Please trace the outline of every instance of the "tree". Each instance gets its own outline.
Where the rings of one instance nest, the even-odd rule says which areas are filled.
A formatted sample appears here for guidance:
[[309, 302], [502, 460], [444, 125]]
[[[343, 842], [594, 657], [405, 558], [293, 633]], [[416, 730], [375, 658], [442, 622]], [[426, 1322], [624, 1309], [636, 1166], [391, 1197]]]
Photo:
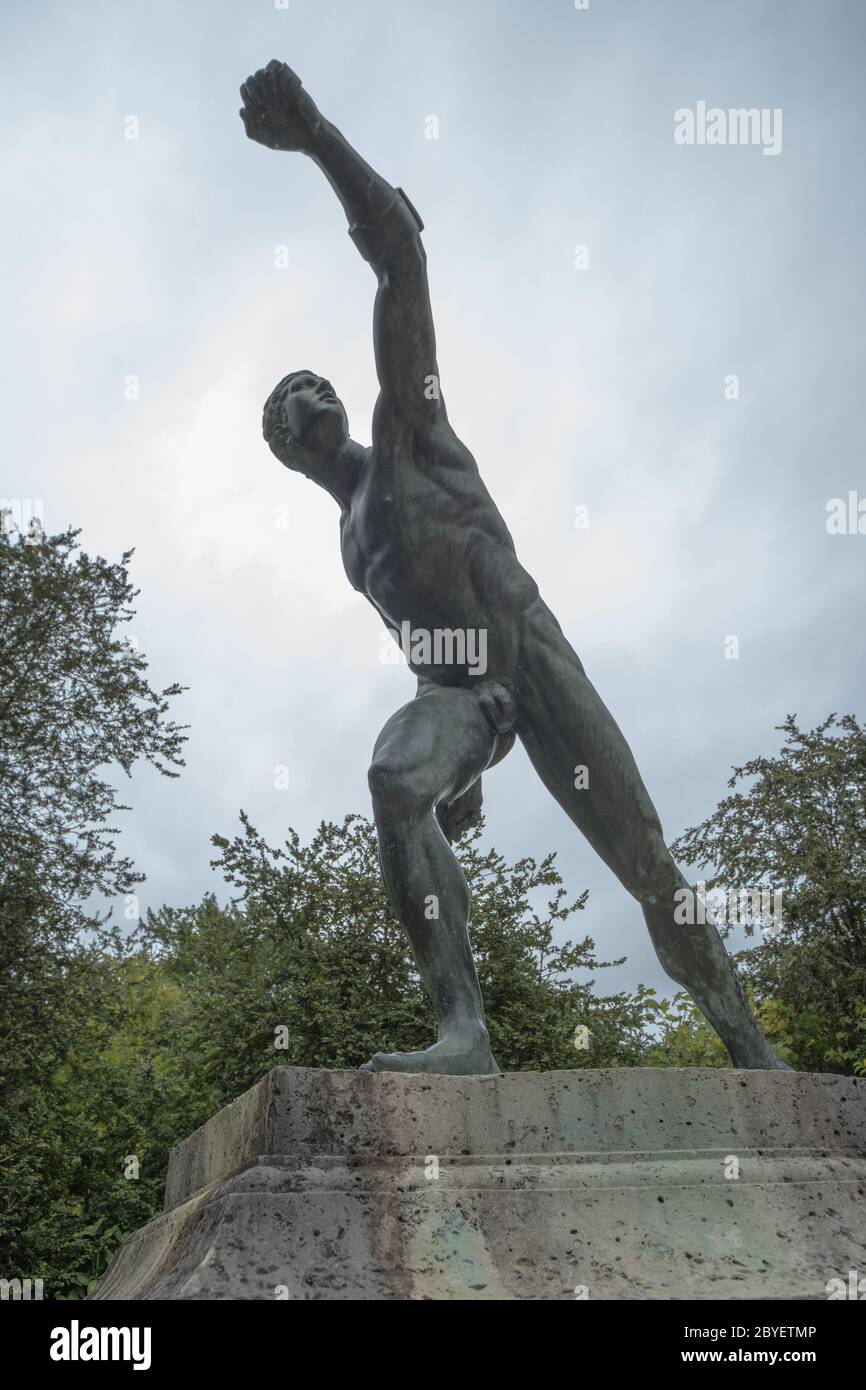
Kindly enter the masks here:
[[127, 858], [117, 856], [112, 816], [123, 808], [103, 773], [112, 765], [129, 774], [135, 761], [142, 758], [167, 776], [176, 777], [184, 735], [181, 727], [167, 718], [169, 700], [183, 689], [176, 684], [158, 693], [146, 681], [147, 659], [117, 630], [135, 615], [130, 603], [137, 595], [126, 572], [133, 552], [125, 552], [116, 564], [78, 552], [77, 532], [19, 537], [0, 524], [0, 625], [4, 656], [0, 671], [0, 862], [16, 871], [23, 865], [36, 866], [43, 891], [60, 910], [60, 920], [74, 929], [82, 924], [83, 902], [93, 894], [120, 895], [141, 879]]
[[88, 1066], [118, 1004], [119, 981], [113, 971], [124, 952], [109, 914], [99, 915], [88, 907], [88, 898], [129, 892], [140, 879], [129, 859], [117, 854], [113, 815], [123, 809], [105, 776], [119, 766], [126, 774], [142, 758], [165, 775], [176, 776], [184, 733], [167, 715], [169, 701], [181, 688], [152, 691], [145, 677], [146, 659], [117, 630], [133, 617], [128, 551], [115, 564], [80, 553], [75, 533], [15, 535], [0, 519], [0, 923], [0, 1248], [14, 1247], [21, 1276], [39, 1277], [50, 1271], [58, 1249], [66, 1266], [86, 1224], [74, 1210], [74, 1196], [91, 1157], [101, 1153], [98, 1137], [85, 1124], [86, 1092], [69, 1086], [71, 1058], [77, 1058], [75, 1076]]
[[[752, 894], [745, 924], [748, 935], [762, 927], [762, 944], [737, 956], [739, 965], [754, 996], [762, 1023], [792, 1064], [805, 1070], [866, 1071], [866, 730], [853, 715], [830, 715], [812, 731], [801, 731], [793, 714], [778, 728], [786, 737], [776, 757], [757, 757], [734, 769], [728, 784], [732, 791], [705, 822], [686, 831], [671, 848], [674, 855], [692, 865], [714, 868], [706, 887]], [[769, 917], [753, 908], [759, 889], [781, 895], [781, 914]]]
[[4, 1277], [43, 1278], [46, 1298], [82, 1298], [103, 1270], [123, 1237], [147, 1222], [161, 1209], [169, 1147], [209, 1115], [190, 1090], [183, 1057], [174, 1052], [170, 1030], [177, 1010], [176, 991], [158, 967], [140, 952], [92, 949], [68, 955], [58, 1010], [48, 1022], [59, 1029], [30, 1061], [30, 1086], [16, 1088], [4, 1121], [0, 1177], [0, 1264]]
[[[380, 876], [374, 827], [361, 816], [348, 816], [342, 824], [324, 823], [306, 846], [293, 830], [282, 847], [270, 847], [243, 814], [241, 832], [234, 840], [214, 836], [218, 866], [239, 896], [224, 909], [210, 896], [198, 907], [149, 913], [139, 935], [178, 989], [182, 1001], [172, 1035], [194, 1072], [196, 1094], [209, 1096], [213, 1108], [233, 1098], [276, 1064], [355, 1068], [377, 1051], [423, 1048], [435, 1037], [435, 1022], [403, 933], [390, 910]], [[493, 850], [481, 852], [477, 829], [458, 846], [473, 901], [472, 936], [496, 1060], [507, 1070], [635, 1063], [646, 1044], [646, 1024], [657, 1008], [650, 993], [597, 998], [592, 979], [577, 977], [606, 968], [595, 959], [592, 940], [554, 942], [554, 929], [583, 907], [585, 894], [569, 904], [552, 857], [509, 865]], [[544, 911], [532, 903], [545, 888], [554, 892]]]

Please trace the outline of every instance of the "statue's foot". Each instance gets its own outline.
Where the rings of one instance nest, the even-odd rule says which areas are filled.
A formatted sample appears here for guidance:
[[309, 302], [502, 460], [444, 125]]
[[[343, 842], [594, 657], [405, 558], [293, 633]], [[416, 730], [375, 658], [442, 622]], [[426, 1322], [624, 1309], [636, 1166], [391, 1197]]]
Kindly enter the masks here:
[[499, 1069], [491, 1053], [487, 1031], [482, 1024], [447, 1032], [436, 1044], [425, 1050], [408, 1052], [378, 1053], [359, 1069], [364, 1071], [456, 1075], [482, 1075], [499, 1074]]

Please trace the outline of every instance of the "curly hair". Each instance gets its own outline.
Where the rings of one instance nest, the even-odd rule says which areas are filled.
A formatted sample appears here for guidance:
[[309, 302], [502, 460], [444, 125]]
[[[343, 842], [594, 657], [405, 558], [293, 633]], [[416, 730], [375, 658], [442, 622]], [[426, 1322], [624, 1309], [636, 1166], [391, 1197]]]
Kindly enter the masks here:
[[270, 394], [264, 406], [262, 424], [263, 435], [271, 450], [286, 467], [293, 469], [300, 469], [302, 450], [299, 442], [289, 431], [284, 407], [286, 391], [292, 380], [299, 375], [311, 375], [306, 370], [299, 370], [289, 374], [280, 381]]

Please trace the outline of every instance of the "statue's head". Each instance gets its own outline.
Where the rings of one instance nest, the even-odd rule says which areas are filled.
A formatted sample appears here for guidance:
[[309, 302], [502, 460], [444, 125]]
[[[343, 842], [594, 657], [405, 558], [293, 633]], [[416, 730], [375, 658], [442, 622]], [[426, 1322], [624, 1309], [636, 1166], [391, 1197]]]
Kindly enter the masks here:
[[265, 404], [263, 416], [263, 434], [273, 453], [287, 467], [303, 473], [327, 488], [338, 456], [349, 438], [346, 412], [329, 382], [311, 371], [301, 370], [284, 377], [274, 389]]

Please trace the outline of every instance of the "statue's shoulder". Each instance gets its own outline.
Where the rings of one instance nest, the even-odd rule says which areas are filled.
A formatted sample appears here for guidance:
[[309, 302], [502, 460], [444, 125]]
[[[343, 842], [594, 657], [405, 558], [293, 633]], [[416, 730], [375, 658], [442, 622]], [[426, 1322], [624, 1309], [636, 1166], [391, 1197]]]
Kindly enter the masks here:
[[439, 471], [449, 474], [459, 472], [471, 478], [479, 478], [479, 472], [474, 456], [452, 426], [444, 406], [428, 417], [408, 419], [397, 404], [390, 404], [383, 392], [378, 399], [373, 419], [371, 458], [368, 466], [371, 472], [383, 472], [392, 466], [399, 469], [415, 468], [426, 474]]

